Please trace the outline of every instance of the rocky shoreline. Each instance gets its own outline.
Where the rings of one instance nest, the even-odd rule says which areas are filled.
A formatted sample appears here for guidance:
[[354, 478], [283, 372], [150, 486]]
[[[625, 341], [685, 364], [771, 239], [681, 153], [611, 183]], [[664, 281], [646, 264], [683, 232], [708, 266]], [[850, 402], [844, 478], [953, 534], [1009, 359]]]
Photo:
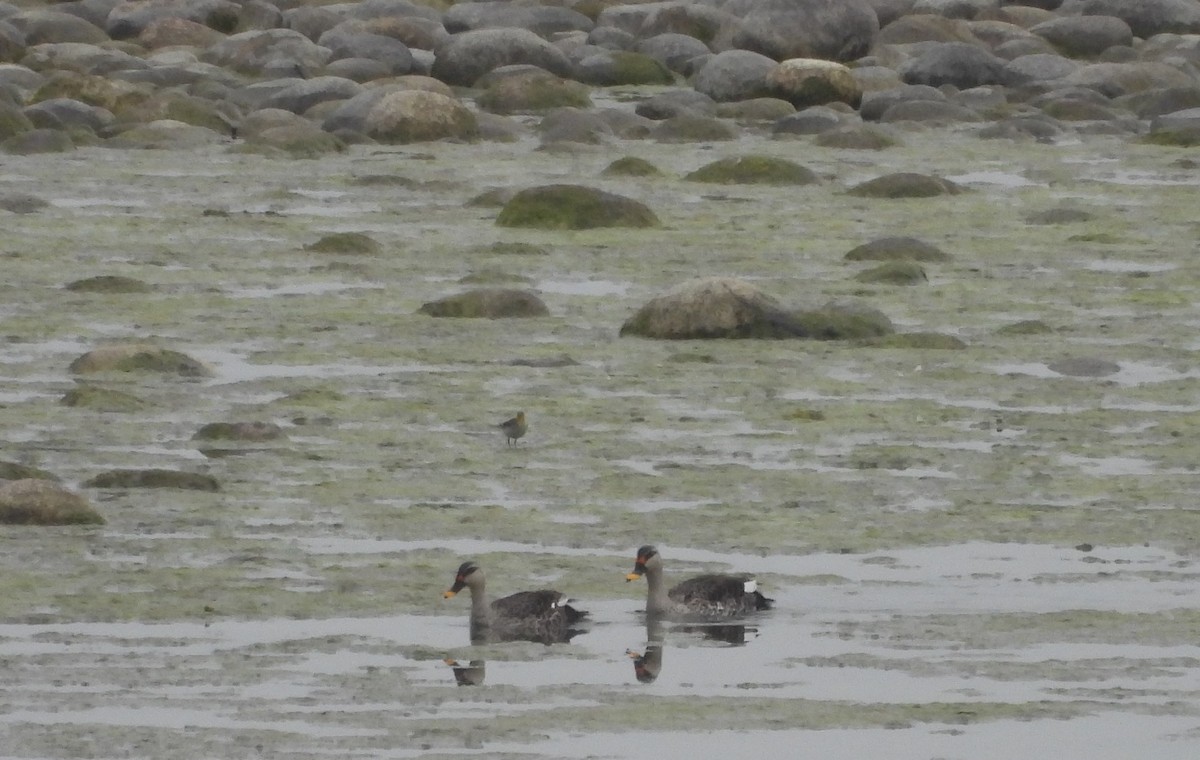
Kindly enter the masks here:
[[[126, 148], [185, 148], [243, 138], [236, 148], [311, 157], [359, 143], [400, 144], [445, 139], [509, 141], [537, 133], [542, 143], [599, 143], [617, 138], [687, 141], [729, 140], [746, 129], [782, 136], [821, 134], [843, 147], [884, 148], [902, 125], [978, 125], [980, 136], [1049, 140], [1102, 131], [1186, 146], [1200, 142], [1200, 3], [1190, 0], [1030, 0], [1024, 5], [991, 0], [745, 0], [620, 4], [586, 0], [534, 4], [522, 2], [415, 3], [410, 0], [376, 0], [335, 4], [216, 0], [80, 0], [62, 3], [0, 4], [0, 151], [19, 154], [65, 151], [89, 144]], [[626, 109], [593, 105], [600, 89], [633, 85], [661, 86]]]

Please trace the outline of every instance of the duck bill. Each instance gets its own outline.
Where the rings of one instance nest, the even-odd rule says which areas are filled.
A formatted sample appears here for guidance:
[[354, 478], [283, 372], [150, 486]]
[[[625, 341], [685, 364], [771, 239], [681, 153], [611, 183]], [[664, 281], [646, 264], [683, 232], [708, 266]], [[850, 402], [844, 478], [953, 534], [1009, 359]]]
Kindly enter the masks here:
[[639, 565], [634, 568], [633, 572], [626, 575], [626, 581], [630, 582], [639, 580], [642, 576], [644, 572], [644, 568]]
[[443, 599], [449, 599], [454, 597], [458, 592], [454, 588], [447, 590], [443, 593]]

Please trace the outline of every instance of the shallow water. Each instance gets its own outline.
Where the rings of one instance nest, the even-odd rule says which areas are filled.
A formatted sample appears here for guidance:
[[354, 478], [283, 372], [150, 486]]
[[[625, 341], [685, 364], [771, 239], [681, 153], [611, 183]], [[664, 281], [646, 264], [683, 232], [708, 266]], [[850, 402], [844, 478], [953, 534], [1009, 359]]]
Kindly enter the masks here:
[[[0, 181], [52, 201], [44, 212], [7, 218], [0, 366], [3, 457], [50, 469], [72, 488], [105, 469], [164, 466], [211, 473], [220, 493], [82, 489], [109, 521], [104, 527], [0, 530], [0, 755], [17, 758], [206, 757], [678, 757], [749, 751], [908, 758], [1041, 756], [1193, 758], [1200, 747], [1200, 622], [1195, 515], [1199, 271], [1195, 259], [1194, 172], [1174, 164], [1184, 152], [1093, 136], [1057, 145], [978, 141], [970, 133], [912, 131], [903, 148], [866, 156], [750, 134], [736, 143], [698, 147], [632, 142], [562, 157], [522, 144], [356, 148], [346, 155], [301, 162], [205, 151], [182, 165], [178, 155], [85, 149], [69, 156], [9, 157]], [[657, 342], [617, 338], [620, 323], [649, 297], [694, 275], [742, 276], [796, 307], [860, 297], [904, 329], [953, 333], [969, 345], [964, 351], [905, 350], [787, 341]], [[778, 608], [749, 621], [737, 645], [711, 631], [667, 630], [656, 680], [639, 683], [629, 651], [646, 655], [651, 636], [637, 612], [645, 587], [623, 582], [638, 544], [659, 543], [673, 576], [711, 570], [753, 571]], [[467, 602], [439, 596], [464, 557], [484, 564], [497, 594], [545, 585], [563, 588], [593, 613], [591, 629], [568, 645], [467, 645]], [[496, 229], [493, 210], [464, 207], [482, 189], [568, 179], [646, 200], [665, 222], [661, 230], [560, 233]], [[205, 361], [215, 373], [203, 381], [139, 375], [87, 379], [143, 398], [146, 410], [122, 415], [60, 406], [56, 400], [76, 383], [66, 365], [93, 346], [117, 339], [155, 340]], [[434, 320], [415, 313], [421, 303], [461, 289], [460, 277], [492, 270], [533, 281], [553, 316], [528, 320]], [[899, 233], [923, 238], [952, 254], [919, 288], [863, 286], [843, 253], [866, 240]], [[805, 162], [828, 182], [798, 189], [693, 186], [679, 175], [736, 152], [765, 152]], [[861, 201], [841, 191], [890, 170], [957, 176], [971, 192], [931, 201]], [[225, 457], [200, 451], [190, 437], [205, 422], [274, 421], [288, 439]], [[316, 254], [304, 248], [329, 231], [365, 231], [384, 245], [378, 256]], [[140, 296], [71, 293], [63, 284], [102, 273], [137, 277], [156, 289]], [[669, 173], [662, 180], [600, 178], [600, 170], [623, 153], [643, 156]], [[1093, 357], [1119, 365], [1108, 377], [1072, 377], [1050, 369], [1064, 359]], [[1094, 212], [1091, 222], [1027, 226], [1029, 214], [1062, 205]], [[510, 448], [493, 425], [523, 408], [531, 432]], [[1051, 332], [1013, 336], [1000, 328], [1035, 318]], [[534, 243], [544, 254], [492, 253], [494, 243]], [[358, 184], [366, 174], [408, 177], [406, 187]]]

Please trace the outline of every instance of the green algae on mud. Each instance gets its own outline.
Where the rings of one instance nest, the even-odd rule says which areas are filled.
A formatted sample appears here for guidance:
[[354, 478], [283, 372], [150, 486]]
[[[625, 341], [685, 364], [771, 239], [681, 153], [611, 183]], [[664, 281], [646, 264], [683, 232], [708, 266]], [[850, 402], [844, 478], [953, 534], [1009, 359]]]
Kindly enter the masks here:
[[[846, 727], [1068, 718], [1092, 712], [1188, 711], [1189, 690], [1151, 680], [1159, 671], [1194, 673], [1193, 655], [1113, 656], [1085, 691], [1089, 655], [1041, 672], [1028, 661], [1049, 645], [1189, 647], [1196, 616], [1189, 592], [1200, 537], [1195, 518], [1195, 344], [1194, 187], [1140, 182], [1178, 174], [1160, 148], [1099, 136], [1060, 146], [982, 141], [967, 134], [911, 132], [905, 146], [865, 156], [802, 142], [757, 139], [707, 146], [629, 144], [668, 177], [601, 176], [611, 151], [552, 156], [528, 144], [358, 148], [305, 164], [211, 150], [181, 168], [177, 155], [81, 150], [75, 156], [11, 157], [9, 169], [54, 203], [39, 213], [10, 218], [3, 313], [6, 457], [78, 484], [111, 469], [202, 469], [221, 483], [221, 492], [92, 491], [109, 524], [102, 528], [6, 529], [0, 537], [0, 621], [35, 633], [6, 629], [12, 659], [32, 678], [51, 656], [22, 654], [24, 643], [68, 647], [63, 666], [98, 688], [124, 687], [136, 669], [149, 699], [206, 712], [198, 729], [86, 723], [17, 726], [23, 751], [56, 757], [137, 742], [190, 757], [258, 744], [277, 751], [311, 745], [324, 754], [384, 746], [486, 747], [500, 736], [533, 743], [549, 731], [651, 731], [653, 718], [686, 728]], [[595, 640], [630, 629], [641, 592], [622, 583], [633, 548], [649, 541], [716, 554], [681, 563], [680, 573], [723, 568], [736, 558], [778, 561], [759, 577], [786, 604], [757, 625], [796, 648], [756, 661], [754, 648], [719, 652], [749, 663], [721, 696], [630, 694], [624, 682], [556, 682], [558, 659], [629, 675], [623, 648], [487, 651], [493, 662], [524, 664], [548, 686], [504, 682], [502, 667], [475, 699], [434, 668], [441, 640], [465, 647], [465, 609], [440, 603], [462, 546], [494, 571], [498, 592], [553, 584], [600, 606]], [[619, 325], [648, 297], [697, 274], [745, 277], [800, 308], [865, 295], [844, 252], [883, 235], [916, 236], [952, 253], [919, 289], [877, 288], [864, 296], [906, 332], [955, 336], [965, 349], [863, 347], [846, 343], [618, 340]], [[977, 568], [959, 564], [930, 571], [940, 605], [978, 605], [957, 613], [885, 606], [917, 585], [874, 553], [957, 546], [977, 541], [1043, 546], [1159, 547], [1179, 554], [1146, 570], [1073, 558], [1065, 571], [958, 589]], [[490, 211], [464, 207], [478, 187], [551, 184], [567, 173], [653, 206], [663, 227], [561, 231], [496, 228]], [[122, 372], [103, 385], [146, 402], [130, 412], [61, 405], [73, 358], [113, 339], [167, 344], [212, 366], [209, 379]], [[527, 321], [429, 320], [412, 312], [483, 264], [517, 273], [541, 291], [552, 316]], [[867, 700], [772, 698], [772, 668], [825, 667], [862, 665], [864, 682], [885, 671], [950, 673], [952, 685], [924, 704], [904, 693]], [[284, 642], [224, 643], [222, 653], [148, 655], [116, 636], [73, 646], [80, 628], [97, 623], [298, 626]], [[828, 182], [794, 191], [738, 185], [720, 200], [679, 179], [690, 170], [748, 149], [806, 164]], [[257, 418], [287, 430], [289, 447], [205, 460], [190, 437], [206, 421]], [[917, 165], [974, 189], [934, 200], [878, 201], [845, 196], [840, 188]], [[304, 245], [349, 228], [373, 238], [389, 255], [347, 257], [342, 266]], [[1163, 609], [1124, 609], [1125, 597], [1087, 609], [1072, 594], [1101, 587], [1172, 597]], [[64, 284], [107, 274], [140, 279], [153, 291], [113, 296], [73, 293]], [[403, 616], [393, 637], [310, 631], [331, 620], [340, 628], [374, 616]], [[1107, 378], [1064, 377], [1051, 364], [1096, 355], [1121, 367]], [[1068, 203], [1094, 212], [1092, 219], [1060, 226], [1026, 224], [1030, 213]], [[530, 434], [508, 449], [493, 424], [521, 408], [530, 414]], [[1013, 589], [1051, 592], [1045, 609], [998, 609]], [[88, 698], [41, 684], [45, 703], [85, 709]], [[832, 641], [851, 649], [806, 662], [804, 648]], [[259, 725], [226, 727], [228, 698]], [[1149, 687], [1167, 692], [1159, 707], [1121, 694]], [[442, 625], [425, 642], [402, 627], [415, 621]], [[353, 176], [391, 174], [412, 182], [367, 186]], [[212, 690], [213, 702], [178, 696], [188, 683]], [[262, 698], [264, 673], [283, 682], [282, 697]], [[970, 180], [989, 171], [1024, 178], [1026, 184]], [[566, 355], [574, 362], [541, 367], [513, 361]], [[112, 688], [119, 704], [138, 707], [138, 689]], [[852, 562], [839, 570], [803, 565], [808, 557]], [[978, 703], [947, 696], [959, 688], [979, 690]], [[885, 601], [863, 612], [855, 601], [875, 593]], [[508, 701], [528, 708], [525, 715], [499, 714]], [[475, 708], [464, 720], [433, 711]], [[1000, 699], [991, 680], [1019, 687]], [[228, 215], [203, 216], [218, 197]]]

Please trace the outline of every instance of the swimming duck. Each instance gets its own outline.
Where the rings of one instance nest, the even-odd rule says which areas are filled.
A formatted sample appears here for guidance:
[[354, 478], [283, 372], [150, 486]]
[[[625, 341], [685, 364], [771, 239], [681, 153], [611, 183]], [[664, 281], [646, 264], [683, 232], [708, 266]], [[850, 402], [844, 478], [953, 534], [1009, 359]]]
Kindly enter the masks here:
[[746, 574], [733, 575], [709, 574], [691, 578], [676, 585], [668, 591], [662, 583], [663, 560], [655, 546], [647, 545], [638, 549], [633, 571], [626, 576], [626, 581], [634, 581], [645, 575], [648, 586], [646, 611], [648, 615], [687, 620], [715, 620], [739, 616], [756, 611], [770, 609], [774, 601], [757, 591], [757, 583], [753, 576]]
[[517, 439], [523, 437], [527, 431], [527, 427], [526, 417], [524, 411], [519, 411], [516, 416], [501, 423], [497, 426], [506, 434], [506, 444], [511, 445], [516, 445]]
[[519, 592], [488, 603], [485, 586], [486, 580], [482, 569], [475, 562], [465, 562], [458, 568], [453, 585], [444, 594], [444, 598], [451, 598], [464, 588], [469, 589], [472, 599], [470, 619], [471, 639], [473, 643], [524, 640], [548, 644], [567, 641], [582, 631], [572, 627], [589, 614], [572, 606], [572, 601], [559, 591], [548, 589]]

